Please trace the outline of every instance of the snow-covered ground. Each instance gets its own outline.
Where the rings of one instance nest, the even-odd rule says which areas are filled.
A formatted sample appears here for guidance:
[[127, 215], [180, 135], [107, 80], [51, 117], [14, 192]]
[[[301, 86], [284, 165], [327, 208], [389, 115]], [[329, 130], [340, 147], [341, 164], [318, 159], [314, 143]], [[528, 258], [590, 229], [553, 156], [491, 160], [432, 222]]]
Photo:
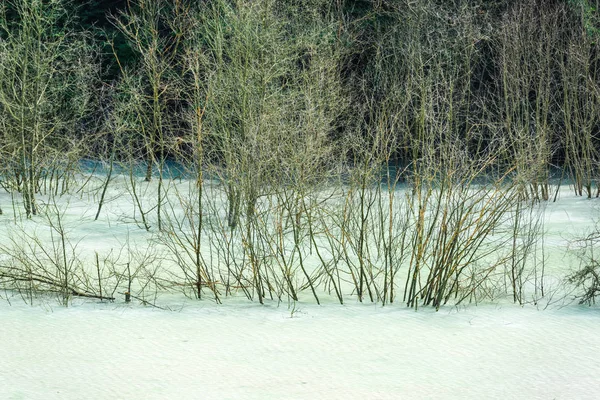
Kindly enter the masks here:
[[[226, 298], [223, 305], [214, 304], [208, 292], [203, 300], [192, 300], [173, 290], [145, 289], [158, 297], [150, 302], [162, 308], [138, 302], [124, 303], [121, 280], [115, 303], [76, 297], [64, 308], [54, 295], [36, 295], [29, 300], [26, 293], [0, 292], [0, 399], [401, 399], [600, 399], [600, 309], [576, 304], [564, 278], [580, 264], [572, 252], [573, 240], [584, 236], [595, 229], [596, 201], [574, 197], [566, 186], [557, 202], [544, 205], [543, 224], [544, 242], [536, 247], [533, 261], [544, 265], [546, 297], [541, 298], [531, 290], [526, 293], [524, 306], [514, 305], [508, 295], [456, 307], [407, 309], [400, 299], [392, 305], [359, 303], [351, 288], [345, 291], [345, 305], [337, 304], [334, 296], [321, 295], [322, 306], [317, 305], [307, 289], [295, 304], [284, 301], [251, 302], [240, 294]], [[109, 274], [107, 265], [122, 269], [126, 262], [156, 264], [156, 269], [145, 268], [167, 276], [178, 273], [162, 250], [156, 232], [145, 232], [134, 219], [134, 204], [125, 184], [117, 182], [108, 190], [108, 201], [98, 221], [93, 221], [98, 192], [60, 201], [61, 219], [69, 242], [67, 258], [73, 261], [73, 273], [79, 268], [93, 272], [95, 253], [102, 261], [103, 274]], [[56, 221], [39, 217], [27, 221], [12, 211], [12, 198], [2, 191], [0, 201], [4, 214], [0, 218], [0, 247], [35, 252], [44, 248], [52, 255], [61, 248], [49, 245], [56, 242]], [[0, 253], [0, 262], [8, 262], [12, 255]], [[31, 243], [32, 238], [39, 238], [39, 246]], [[107, 284], [117, 279], [113, 274]]]
[[288, 308], [244, 303], [218, 306], [206, 303], [187, 305], [175, 312], [109, 304], [85, 303], [66, 308], [29, 307], [22, 304], [0, 305], [2, 320], [0, 327], [0, 399], [364, 399], [597, 399], [600, 392], [600, 342], [600, 311], [578, 306], [542, 311], [530, 306], [471, 306], [464, 309], [443, 309], [436, 313], [428, 309], [413, 311], [400, 306], [384, 307], [369, 305], [298, 305], [293, 313]]

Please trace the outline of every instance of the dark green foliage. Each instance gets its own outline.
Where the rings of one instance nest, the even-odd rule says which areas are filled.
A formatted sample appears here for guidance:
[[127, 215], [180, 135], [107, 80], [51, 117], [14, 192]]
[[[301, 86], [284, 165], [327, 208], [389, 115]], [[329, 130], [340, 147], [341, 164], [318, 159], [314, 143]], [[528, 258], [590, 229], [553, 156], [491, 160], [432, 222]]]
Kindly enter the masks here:
[[599, 9], [600, 3], [596, 0], [568, 0], [568, 4], [574, 9], [580, 12], [583, 25], [588, 36], [593, 37], [596, 41], [600, 36], [600, 16]]

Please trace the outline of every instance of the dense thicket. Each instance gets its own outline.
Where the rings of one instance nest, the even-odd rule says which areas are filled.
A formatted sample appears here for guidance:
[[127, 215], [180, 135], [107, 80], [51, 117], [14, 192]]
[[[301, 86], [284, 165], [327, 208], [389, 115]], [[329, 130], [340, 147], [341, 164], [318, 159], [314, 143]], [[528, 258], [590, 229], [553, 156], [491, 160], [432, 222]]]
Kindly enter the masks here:
[[[180, 150], [156, 140], [171, 141], [183, 137], [187, 124], [183, 115], [193, 102], [185, 93], [190, 87], [190, 58], [197, 58], [198, 103], [208, 98], [206, 118], [212, 121], [217, 117], [237, 126], [218, 128], [230, 132], [249, 122], [248, 115], [233, 115], [236, 108], [261, 105], [249, 98], [231, 93], [211, 100], [212, 80], [219, 75], [220, 84], [239, 89], [239, 84], [256, 86], [241, 64], [272, 63], [279, 55], [290, 64], [261, 84], [287, 90], [296, 83], [313, 60], [325, 57], [337, 82], [326, 91], [337, 93], [329, 100], [323, 91], [321, 102], [331, 102], [332, 123], [322, 131], [337, 144], [339, 157], [355, 158], [357, 149], [364, 149], [379, 118], [386, 113], [394, 146], [389, 160], [405, 166], [419, 158], [419, 146], [424, 144], [423, 130], [432, 124], [443, 124], [443, 135], [427, 144], [438, 147], [445, 139], [460, 143], [473, 156], [503, 147], [503, 166], [516, 164], [518, 175], [533, 185], [534, 196], [549, 197], [544, 188], [550, 165], [567, 168], [580, 187], [590, 195], [597, 154], [596, 122], [598, 14], [592, 0], [515, 1], [341, 1], [293, 0], [259, 4], [241, 1], [205, 2], [96, 0], [84, 3], [14, 0], [3, 3], [1, 33], [4, 64], [3, 84], [12, 88], [15, 77], [25, 72], [15, 67], [16, 46], [25, 46], [27, 41], [49, 54], [58, 53], [47, 68], [64, 68], [53, 72], [49, 89], [55, 90], [69, 69], [81, 64], [105, 81], [91, 89], [97, 107], [81, 116], [88, 126], [99, 127], [119, 100], [136, 101], [140, 114], [153, 114], [152, 129], [135, 128], [138, 142], [146, 131], [147, 143], [137, 145], [139, 156], [155, 163], [157, 154], [170, 159]], [[51, 49], [52, 41], [62, 35], [88, 37], [79, 59], [63, 59], [79, 51], [80, 41], [62, 40], [60, 49]], [[210, 140], [212, 160], [228, 158], [219, 140]], [[10, 120], [13, 104], [5, 90], [2, 121]], [[36, 8], [49, 17], [35, 22], [27, 10]], [[291, 109], [281, 119], [293, 125], [299, 114]], [[131, 92], [134, 86], [145, 96], [137, 99]], [[291, 99], [272, 99], [276, 104], [297, 102]], [[248, 32], [236, 31], [236, 23], [245, 25]], [[215, 106], [227, 109], [230, 116], [218, 113]], [[276, 18], [278, 27], [271, 25], [266, 18]], [[353, 145], [343, 138], [351, 131], [352, 139]], [[15, 141], [16, 137], [4, 139], [5, 146]], [[260, 59], [262, 51], [274, 60]], [[65, 101], [77, 95], [65, 93]], [[238, 33], [246, 43], [235, 41]], [[84, 53], [103, 56], [85, 58]], [[221, 67], [228, 75], [218, 74]], [[211, 123], [211, 133], [218, 127]], [[150, 91], [155, 98], [148, 102]], [[275, 103], [267, 106], [275, 111]]]
[[[557, 199], [550, 183], [569, 181], [578, 196], [597, 197], [600, 193], [600, 20], [597, 0], [361, 0], [205, 0], [92, 0], [81, 6], [67, 0], [5, 0], [0, 6], [0, 184], [11, 194], [20, 194], [27, 218], [38, 213], [36, 196], [69, 193], [69, 181], [87, 159], [104, 165], [105, 177], [98, 203], [97, 219], [116, 166], [129, 178], [128, 189], [142, 228], [170, 233], [161, 240], [173, 251], [199, 297], [207, 285], [218, 301], [215, 273], [202, 257], [201, 244], [208, 240], [227, 261], [227, 279], [261, 301], [277, 286], [295, 300], [298, 287], [289, 275], [297, 270], [318, 303], [317, 285], [321, 281], [343, 302], [338, 265], [345, 265], [359, 299], [394, 301], [395, 274], [404, 262], [409, 266], [403, 299], [412, 307], [419, 301], [438, 306], [459, 295], [463, 275], [471, 271], [472, 294], [499, 264], [507, 267], [515, 301], [522, 301], [522, 274], [530, 245], [521, 244], [524, 200], [543, 201]], [[471, 266], [509, 243], [486, 244], [509, 214], [513, 219], [512, 252], [485, 270], [473, 273]], [[203, 217], [220, 213], [204, 180], [214, 181], [226, 200], [225, 223], [207, 226]], [[185, 175], [194, 184], [184, 197], [172, 183]], [[157, 186], [152, 201], [143, 196], [139, 176]], [[316, 279], [303, 260], [317, 256], [321, 266]], [[396, 186], [407, 183], [411, 189], [405, 200], [395, 198]], [[324, 188], [332, 188], [333, 205], [322, 198]], [[281, 277], [272, 271], [274, 261], [281, 269]], [[174, 208], [186, 210], [183, 217], [175, 215]], [[280, 231], [269, 231], [271, 221]]]

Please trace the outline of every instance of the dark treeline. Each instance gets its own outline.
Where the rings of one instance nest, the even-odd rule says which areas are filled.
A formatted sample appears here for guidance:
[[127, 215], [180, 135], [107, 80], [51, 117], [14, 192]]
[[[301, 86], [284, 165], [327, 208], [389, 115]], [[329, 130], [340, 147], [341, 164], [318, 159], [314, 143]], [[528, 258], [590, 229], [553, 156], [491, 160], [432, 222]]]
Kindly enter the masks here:
[[[0, 35], [2, 47], [0, 109], [2, 113], [3, 170], [25, 193], [37, 191], [37, 177], [52, 159], [101, 158], [133, 156], [148, 161], [148, 178], [167, 158], [192, 157], [194, 124], [203, 123], [205, 156], [224, 165], [236, 162], [231, 157], [232, 134], [242, 140], [256, 111], [284, 121], [279, 133], [287, 138], [297, 130], [316, 129], [335, 150], [335, 158], [358, 162], [365, 150], [389, 152], [380, 161], [413, 166], [404, 172], [413, 174], [425, 151], [456, 145], [474, 158], [500, 151], [496, 166], [511, 168], [531, 185], [532, 196], [548, 199], [547, 184], [551, 165], [566, 168], [581, 195], [592, 196], [598, 157], [598, 5], [590, 0], [522, 1], [497, 0], [461, 1], [343, 1], [299, 0], [255, 2], [251, 1], [141, 1], [96, 0], [78, 3], [63, 1], [10, 0], [3, 2]], [[307, 106], [319, 113], [318, 126], [305, 127]]]

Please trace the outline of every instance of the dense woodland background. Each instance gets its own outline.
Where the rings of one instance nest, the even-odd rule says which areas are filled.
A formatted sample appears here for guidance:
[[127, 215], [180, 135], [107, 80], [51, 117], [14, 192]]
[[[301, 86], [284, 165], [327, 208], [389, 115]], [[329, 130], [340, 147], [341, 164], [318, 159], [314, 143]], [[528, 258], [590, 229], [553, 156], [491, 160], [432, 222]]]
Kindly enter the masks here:
[[[75, 184], [82, 174], [105, 177], [97, 192], [97, 220], [115, 172], [130, 176], [129, 189], [142, 228], [183, 235], [191, 247], [191, 274], [198, 298], [206, 284], [217, 300], [219, 291], [210, 264], [201, 259], [201, 238], [228, 230], [241, 250], [222, 249], [228, 260], [239, 256], [252, 267], [250, 279], [226, 266], [248, 297], [272, 295], [267, 260], [282, 260], [282, 289], [296, 300], [295, 289], [310, 288], [317, 302], [316, 281], [302, 260], [327, 241], [331, 259], [317, 252], [321, 268], [342, 303], [344, 298], [328, 268], [344, 259], [359, 299], [391, 301], [394, 295], [393, 276], [405, 260], [409, 264], [404, 296], [408, 304], [443, 304], [465, 284], [461, 273], [476, 262], [487, 240], [510, 216], [514, 224], [511, 255], [492, 265], [507, 265], [514, 301], [522, 301], [520, 275], [528, 247], [517, 243], [525, 226], [520, 217], [530, 204], [557, 200], [560, 184], [568, 182], [577, 195], [592, 198], [600, 194], [600, 17], [597, 0], [382, 0], [374, 1], [276, 0], [144, 0], [128, 1], [4, 0], [0, 5], [0, 184], [29, 219], [40, 213], [41, 199], [85, 190]], [[203, 217], [221, 213], [206, 181], [215, 185], [226, 200], [226, 225], [215, 228], [203, 225]], [[137, 177], [157, 185], [153, 202], [143, 201]], [[195, 184], [184, 201], [173, 182], [185, 177]], [[188, 221], [173, 219], [173, 200], [174, 192]], [[493, 270], [488, 268], [471, 280], [472, 294]], [[394, 193], [398, 185], [408, 185], [412, 197], [397, 200]], [[306, 281], [298, 286], [288, 279], [293, 269]], [[502, 240], [483, 252], [488, 255], [507, 246]], [[333, 188], [334, 203], [322, 199], [324, 188]], [[581, 282], [594, 276], [595, 260]], [[589, 298], [594, 297], [600, 281], [597, 277]], [[268, 231], [270, 219], [281, 231]], [[369, 243], [376, 243], [377, 256], [372, 255]], [[284, 246], [284, 238], [294, 244], [291, 251]]]
[[[11, 155], [25, 157], [25, 164], [44, 165], [49, 151], [64, 156], [77, 149], [72, 158], [107, 159], [110, 154], [110, 144], [118, 140], [134, 141], [141, 158], [175, 158], [181, 150], [188, 157], [192, 146], [188, 137], [194, 129], [188, 113], [200, 107], [206, 136], [206, 154], [223, 162], [222, 131], [244, 131], [250, 112], [268, 113], [289, 125], [279, 131], [311, 129], [302, 115], [312, 108], [321, 118], [314, 127], [335, 150], [337, 159], [353, 159], [365, 146], [382, 145], [379, 131], [384, 130], [389, 160], [406, 167], [420, 157], [419, 146], [439, 147], [445, 140], [476, 157], [500, 149], [504, 159], [497, 162], [529, 170], [527, 179], [546, 182], [551, 166], [564, 168], [591, 195], [597, 160], [598, 43], [600, 20], [594, 0], [524, 1], [316, 1], [155, 1], [95, 0], [86, 2], [11, 0], [3, 2], [0, 17], [2, 96], [3, 171], [18, 172], [17, 184], [26, 177], [5, 162]], [[118, 112], [127, 108], [145, 116], [129, 122]], [[251, 98], [263, 91], [264, 98]]]

